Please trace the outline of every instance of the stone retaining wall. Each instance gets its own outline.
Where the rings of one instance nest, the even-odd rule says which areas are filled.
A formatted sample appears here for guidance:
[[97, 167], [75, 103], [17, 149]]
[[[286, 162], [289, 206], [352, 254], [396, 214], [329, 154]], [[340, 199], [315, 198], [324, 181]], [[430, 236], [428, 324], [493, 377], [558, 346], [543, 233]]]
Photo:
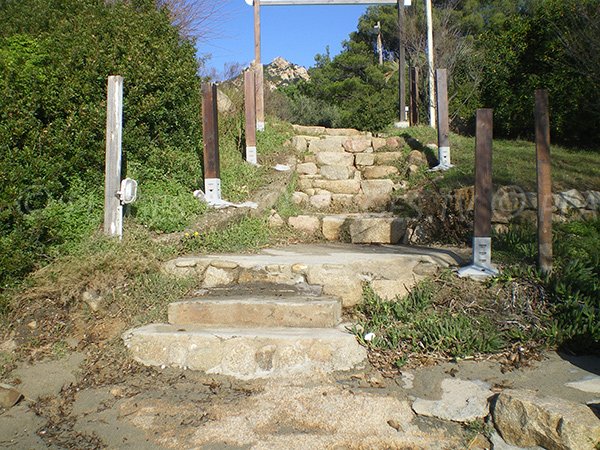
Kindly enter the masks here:
[[[432, 216], [443, 219], [451, 215], [461, 221], [467, 222], [471, 221], [474, 208], [474, 186], [454, 190], [447, 194], [432, 193], [422, 191], [408, 193], [396, 199], [394, 210], [409, 210], [412, 216], [407, 235], [412, 236], [409, 240], [413, 242], [419, 242], [428, 238], [427, 226], [422, 224], [432, 223]], [[496, 232], [507, 231], [509, 223], [535, 223], [537, 219], [537, 194], [533, 192], [527, 192], [518, 186], [500, 186], [493, 194], [492, 207], [492, 225]], [[600, 191], [581, 191], [573, 189], [553, 194], [553, 222], [564, 222], [569, 220], [592, 219], [600, 216]]]

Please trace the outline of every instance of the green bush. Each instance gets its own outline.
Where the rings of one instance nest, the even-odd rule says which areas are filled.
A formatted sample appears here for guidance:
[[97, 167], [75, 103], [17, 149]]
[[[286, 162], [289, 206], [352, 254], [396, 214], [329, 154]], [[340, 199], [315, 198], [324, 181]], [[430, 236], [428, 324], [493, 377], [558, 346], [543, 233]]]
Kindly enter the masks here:
[[[136, 177], [142, 190], [147, 183], [151, 193], [155, 182], [174, 182], [178, 187], [177, 195], [186, 188], [191, 193], [201, 182], [200, 114], [198, 66], [193, 42], [183, 39], [171, 24], [166, 10], [157, 10], [153, 0], [144, 0], [107, 2], [99, 0], [2, 0], [0, 5], [0, 145], [0, 287], [24, 275], [42, 260], [52, 256], [64, 246], [100, 225], [103, 187], [106, 92], [107, 76], [116, 74], [124, 76], [124, 115], [123, 150], [128, 174]], [[144, 203], [141, 207], [143, 218], [147, 218]], [[76, 189], [71, 183], [77, 179]]]

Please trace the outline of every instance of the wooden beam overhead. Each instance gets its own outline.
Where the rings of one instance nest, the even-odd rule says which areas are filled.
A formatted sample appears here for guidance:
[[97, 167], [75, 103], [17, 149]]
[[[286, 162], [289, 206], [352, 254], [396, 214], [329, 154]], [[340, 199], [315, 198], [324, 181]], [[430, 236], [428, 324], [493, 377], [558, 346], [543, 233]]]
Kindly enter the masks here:
[[[301, 5], [384, 5], [386, 4], [393, 5], [397, 4], [397, 0], [260, 0], [260, 6], [278, 6]], [[404, 6], [411, 6], [411, 0], [404, 0]], [[253, 5], [253, 0], [245, 0], [248, 5]]]

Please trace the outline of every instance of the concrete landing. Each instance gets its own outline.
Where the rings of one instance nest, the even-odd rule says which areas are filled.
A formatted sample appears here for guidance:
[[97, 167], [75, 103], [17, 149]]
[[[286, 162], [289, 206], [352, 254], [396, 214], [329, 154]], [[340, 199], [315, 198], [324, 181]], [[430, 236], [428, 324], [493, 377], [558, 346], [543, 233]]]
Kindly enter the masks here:
[[462, 259], [452, 251], [411, 246], [389, 245], [374, 246], [350, 244], [295, 245], [282, 248], [274, 248], [266, 249], [257, 254], [229, 254], [180, 257], [167, 262], [163, 268], [166, 272], [179, 276], [194, 276], [199, 278], [203, 287], [210, 288], [248, 283], [277, 283], [291, 285], [305, 284], [322, 287], [323, 294], [338, 297], [344, 306], [352, 306], [360, 303], [362, 296], [362, 287], [364, 282], [370, 282], [377, 293], [384, 298], [393, 298], [397, 295], [403, 295], [420, 280], [441, 268], [456, 266], [463, 263]]
[[185, 326], [181, 325], [153, 324], [125, 332], [123, 338], [126, 346], [135, 360], [146, 365], [166, 367], [179, 367], [211, 373], [228, 375], [241, 379], [277, 377], [319, 372], [325, 373], [348, 370], [359, 367], [366, 361], [366, 350], [360, 346], [353, 335], [341, 328], [230, 328], [208, 329], [192, 325]]
[[208, 297], [189, 299], [171, 303], [168, 308], [169, 323], [182, 325], [193, 324], [206, 327], [220, 327], [224, 326], [241, 327], [288, 327], [317, 328], [336, 327], [341, 321], [341, 305], [339, 301], [333, 298], [298, 296], [285, 296], [277, 297], [255, 296], [251, 297], [236, 295], [227, 297]]

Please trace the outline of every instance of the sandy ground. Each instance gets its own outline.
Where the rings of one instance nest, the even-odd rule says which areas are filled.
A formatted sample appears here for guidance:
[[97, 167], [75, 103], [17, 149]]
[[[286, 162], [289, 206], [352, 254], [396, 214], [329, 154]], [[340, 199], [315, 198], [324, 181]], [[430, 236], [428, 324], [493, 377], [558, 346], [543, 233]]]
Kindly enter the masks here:
[[74, 352], [59, 359], [39, 362], [32, 365], [22, 364], [3, 380], [16, 386], [26, 396], [17, 406], [0, 412], [0, 448], [28, 449], [44, 448], [109, 449], [362, 449], [437, 449], [490, 448], [484, 429], [416, 415], [410, 407], [416, 398], [439, 399], [441, 380], [449, 378], [486, 381], [495, 392], [506, 388], [531, 389], [539, 393], [582, 403], [599, 402], [597, 394], [576, 390], [564, 384], [600, 374], [600, 357], [572, 357], [551, 353], [525, 367], [509, 371], [494, 360], [448, 362], [432, 366], [408, 370], [386, 378], [370, 367], [365, 370], [301, 378], [245, 381], [182, 370], [145, 368], [132, 363], [122, 354], [111, 360], [94, 360], [93, 356]]

